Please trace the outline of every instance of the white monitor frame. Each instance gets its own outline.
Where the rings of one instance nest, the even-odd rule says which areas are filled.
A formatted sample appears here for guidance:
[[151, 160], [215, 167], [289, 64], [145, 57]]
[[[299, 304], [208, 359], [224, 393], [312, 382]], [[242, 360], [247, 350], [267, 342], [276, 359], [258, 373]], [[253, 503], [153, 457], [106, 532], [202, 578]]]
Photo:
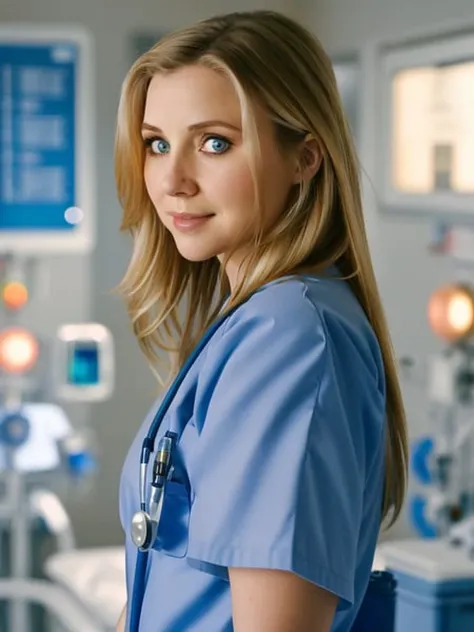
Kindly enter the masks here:
[[397, 72], [406, 69], [434, 65], [447, 65], [474, 60], [474, 27], [470, 33], [433, 34], [432, 38], [404, 44], [382, 47], [378, 50], [378, 77], [377, 96], [378, 124], [374, 131], [377, 147], [377, 168], [376, 177], [378, 197], [383, 211], [422, 216], [426, 216], [431, 220], [433, 216], [474, 221], [474, 194], [448, 191], [441, 191], [424, 194], [410, 194], [401, 192], [393, 187], [391, 180], [393, 155], [391, 149], [392, 127], [392, 78]]
[[17, 44], [31, 45], [40, 44], [72, 44], [77, 45], [79, 53], [76, 78], [75, 163], [76, 206], [83, 210], [84, 215], [82, 221], [73, 228], [65, 231], [0, 231], [0, 254], [9, 253], [28, 255], [82, 254], [90, 252], [94, 248], [96, 226], [95, 215], [96, 211], [95, 154], [95, 114], [94, 95], [95, 91], [92, 36], [81, 27], [43, 26], [24, 24], [9, 24], [0, 26], [0, 45]]
[[[53, 386], [56, 397], [63, 401], [86, 402], [94, 402], [106, 400], [112, 395], [114, 389], [115, 375], [114, 345], [111, 333], [105, 326], [97, 323], [85, 323], [81, 324], [65, 324], [60, 327], [54, 342], [53, 363]], [[70, 343], [87, 343], [92, 341], [98, 345], [100, 352], [99, 375], [99, 384], [84, 386], [74, 386], [67, 381], [68, 369], [68, 347]]]

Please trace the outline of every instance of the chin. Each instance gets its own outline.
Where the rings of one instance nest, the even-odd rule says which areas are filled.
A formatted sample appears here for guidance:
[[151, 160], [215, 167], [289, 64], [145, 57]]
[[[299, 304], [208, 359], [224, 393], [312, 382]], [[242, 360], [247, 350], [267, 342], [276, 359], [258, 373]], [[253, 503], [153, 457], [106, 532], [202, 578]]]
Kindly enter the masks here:
[[195, 263], [207, 261], [216, 257], [216, 255], [213, 251], [212, 253], [195, 250], [182, 249], [178, 248], [179, 252], [184, 259], [190, 262], [195, 262]]

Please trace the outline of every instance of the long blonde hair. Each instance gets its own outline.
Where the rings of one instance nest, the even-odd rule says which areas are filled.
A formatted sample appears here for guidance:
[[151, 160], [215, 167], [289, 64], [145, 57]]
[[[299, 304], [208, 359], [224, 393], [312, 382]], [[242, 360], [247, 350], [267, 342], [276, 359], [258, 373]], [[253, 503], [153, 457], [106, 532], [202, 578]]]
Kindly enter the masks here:
[[258, 198], [260, 162], [253, 104], [257, 102], [263, 105], [274, 124], [277, 138], [285, 150], [309, 136], [318, 140], [323, 156], [321, 168], [311, 182], [301, 187], [296, 198], [268, 235], [258, 232], [241, 281], [231, 294], [226, 309], [232, 309], [265, 282], [296, 271], [317, 272], [334, 263], [347, 280], [366, 313], [380, 344], [384, 362], [387, 391], [386, 411], [388, 423], [386, 467], [383, 518], [391, 517], [391, 525], [401, 512], [407, 484], [407, 444], [405, 415], [391, 342], [372, 266], [364, 223], [359, 178], [359, 167], [349, 128], [343, 110], [331, 62], [318, 41], [303, 27], [279, 13], [266, 11], [227, 14], [208, 19], [163, 38], [132, 66], [124, 83], [119, 107], [115, 160], [118, 195], [124, 211], [121, 229], [133, 233], [134, 249], [128, 269], [118, 289], [125, 299], [137, 338], [152, 367], [156, 367], [161, 351], [167, 351], [173, 360], [170, 375], [176, 372], [220, 309], [230, 289], [218, 259], [190, 263], [180, 255], [171, 236], [160, 222], [146, 191], [143, 174], [145, 157], [141, 128], [148, 86], [154, 74], [170, 72], [189, 64], [200, 64], [226, 74], [231, 80], [240, 98], [244, 137], [252, 147], [254, 179]]

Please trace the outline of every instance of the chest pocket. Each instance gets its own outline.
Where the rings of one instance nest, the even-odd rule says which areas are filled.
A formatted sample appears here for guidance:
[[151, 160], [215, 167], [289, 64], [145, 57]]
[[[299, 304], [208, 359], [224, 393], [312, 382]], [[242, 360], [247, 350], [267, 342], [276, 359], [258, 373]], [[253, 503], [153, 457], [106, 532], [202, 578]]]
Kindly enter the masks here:
[[181, 482], [175, 481], [169, 481], [166, 488], [161, 517], [156, 540], [153, 549], [161, 552], [173, 557], [182, 558], [187, 554], [189, 525], [191, 504], [189, 490], [186, 485]]

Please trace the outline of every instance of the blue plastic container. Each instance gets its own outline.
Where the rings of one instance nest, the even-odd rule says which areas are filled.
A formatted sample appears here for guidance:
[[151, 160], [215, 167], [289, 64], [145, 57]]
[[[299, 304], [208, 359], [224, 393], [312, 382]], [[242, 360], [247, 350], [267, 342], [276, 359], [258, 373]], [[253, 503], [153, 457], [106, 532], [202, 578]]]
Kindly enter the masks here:
[[396, 586], [396, 580], [390, 572], [384, 571], [373, 571], [371, 575], [367, 590], [362, 604], [355, 622], [350, 632], [395, 632], [395, 626]]
[[433, 583], [400, 573], [396, 573], [399, 586], [398, 596], [396, 632], [474, 632], [474, 579], [455, 580]]
[[397, 583], [397, 595], [395, 632], [474, 632], [474, 561], [469, 558], [466, 549], [456, 549], [443, 540], [422, 541], [418, 540], [407, 540], [387, 545], [382, 552], [388, 569], [393, 573]]

